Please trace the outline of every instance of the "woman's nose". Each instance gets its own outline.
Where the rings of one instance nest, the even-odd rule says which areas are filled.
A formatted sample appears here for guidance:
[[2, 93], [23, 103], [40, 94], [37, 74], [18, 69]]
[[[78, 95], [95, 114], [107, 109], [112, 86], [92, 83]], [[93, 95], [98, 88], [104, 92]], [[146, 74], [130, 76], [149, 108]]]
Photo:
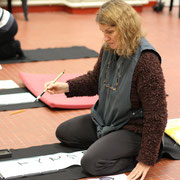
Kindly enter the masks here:
[[110, 40], [110, 37], [106, 35], [104, 35], [104, 41], [106, 42]]

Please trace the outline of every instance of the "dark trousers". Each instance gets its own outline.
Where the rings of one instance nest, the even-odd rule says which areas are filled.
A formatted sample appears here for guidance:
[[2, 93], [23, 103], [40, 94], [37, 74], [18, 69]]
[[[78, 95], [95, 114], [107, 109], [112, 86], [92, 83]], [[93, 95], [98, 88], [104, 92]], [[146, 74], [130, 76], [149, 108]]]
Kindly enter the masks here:
[[137, 162], [135, 160], [140, 148], [141, 142], [141, 136], [132, 132], [125, 130], [120, 130], [112, 132], [98, 139], [96, 133], [96, 127], [91, 118], [90, 114], [86, 114], [88, 115], [83, 115], [69, 120], [63, 123], [57, 128], [56, 133], [57, 138], [63, 143], [69, 146], [87, 148], [87, 152], [84, 155], [81, 161], [81, 165], [84, 171], [89, 174], [98, 176], [99, 175], [106, 175], [116, 173], [121, 173], [125, 172], [130, 171], [134, 168]]

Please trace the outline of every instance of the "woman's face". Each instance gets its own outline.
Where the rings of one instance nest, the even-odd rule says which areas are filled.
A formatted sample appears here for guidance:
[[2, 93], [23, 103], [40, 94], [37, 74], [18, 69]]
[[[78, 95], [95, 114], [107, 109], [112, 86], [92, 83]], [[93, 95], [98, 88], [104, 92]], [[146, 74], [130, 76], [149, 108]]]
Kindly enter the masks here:
[[119, 34], [117, 29], [116, 26], [112, 26], [104, 24], [99, 24], [99, 29], [103, 32], [104, 36], [104, 39], [106, 43], [108, 43], [111, 49], [117, 49], [119, 45], [118, 42]]

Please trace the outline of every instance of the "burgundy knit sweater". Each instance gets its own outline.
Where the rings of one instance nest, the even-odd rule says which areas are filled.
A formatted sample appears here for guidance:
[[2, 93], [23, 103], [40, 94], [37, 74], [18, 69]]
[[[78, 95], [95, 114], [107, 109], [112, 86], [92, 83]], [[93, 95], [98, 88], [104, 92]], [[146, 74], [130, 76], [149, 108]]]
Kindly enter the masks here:
[[[144, 118], [135, 118], [130, 120], [123, 128], [133, 132], [138, 133], [142, 135], [142, 141], [140, 150], [138, 155], [137, 160], [151, 166], [155, 164], [157, 160], [162, 137], [166, 126], [167, 120], [167, 107], [165, 89], [165, 82], [159, 59], [157, 55], [152, 51], [144, 51], [141, 55], [134, 72], [131, 87], [131, 92], [130, 96], [132, 107], [132, 109], [136, 110], [142, 107], [144, 111]], [[69, 85], [69, 93], [66, 93], [67, 97], [80, 96], [92, 96], [98, 94], [98, 83], [103, 50], [102, 48], [99, 56], [98, 60], [94, 67], [94, 69], [86, 74], [70, 80], [68, 81]]]

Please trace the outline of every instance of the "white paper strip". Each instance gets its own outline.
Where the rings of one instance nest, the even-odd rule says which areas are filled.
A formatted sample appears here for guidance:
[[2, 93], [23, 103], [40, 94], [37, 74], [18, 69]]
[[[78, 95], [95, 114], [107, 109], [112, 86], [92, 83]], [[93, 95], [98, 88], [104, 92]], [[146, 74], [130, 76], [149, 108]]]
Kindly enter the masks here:
[[16, 88], [20, 87], [12, 80], [0, 80], [0, 89], [5, 89]]
[[68, 153], [58, 153], [49, 155], [32, 157], [33, 158], [26, 158], [13, 160], [5, 161], [0, 162], [0, 173], [3, 178], [7, 179], [11, 179], [26, 176], [49, 173], [50, 172], [55, 172], [61, 169], [62, 169], [75, 165], [79, 165], [80, 167], [80, 162], [82, 157], [84, 153], [84, 151], [76, 151], [78, 152]]
[[0, 95], [0, 105], [5, 105], [18, 104], [32, 102], [34, 102], [36, 98], [31, 94], [28, 92], [24, 93], [18, 93], [12, 94]]

